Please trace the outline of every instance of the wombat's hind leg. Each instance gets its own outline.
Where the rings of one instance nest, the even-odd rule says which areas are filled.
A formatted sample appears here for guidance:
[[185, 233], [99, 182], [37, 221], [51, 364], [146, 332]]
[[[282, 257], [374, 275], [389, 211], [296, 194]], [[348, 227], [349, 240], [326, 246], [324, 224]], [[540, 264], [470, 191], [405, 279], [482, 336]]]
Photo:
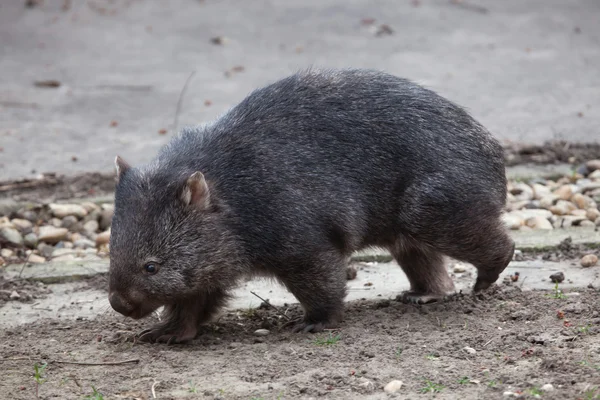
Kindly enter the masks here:
[[308, 261], [303, 259], [303, 265], [289, 266], [279, 278], [299, 301], [305, 310], [304, 319], [293, 327], [293, 332], [318, 332], [336, 327], [341, 321], [343, 316], [344, 300], [346, 293], [346, 260], [342, 257], [327, 255], [320, 259]]
[[390, 249], [393, 255], [407, 276], [411, 286], [409, 291], [402, 293], [401, 297], [402, 301], [407, 303], [424, 304], [443, 300], [455, 294], [455, 288], [452, 280], [446, 271], [442, 254], [432, 249], [426, 248], [413, 244], [408, 244], [400, 239], [394, 247]]

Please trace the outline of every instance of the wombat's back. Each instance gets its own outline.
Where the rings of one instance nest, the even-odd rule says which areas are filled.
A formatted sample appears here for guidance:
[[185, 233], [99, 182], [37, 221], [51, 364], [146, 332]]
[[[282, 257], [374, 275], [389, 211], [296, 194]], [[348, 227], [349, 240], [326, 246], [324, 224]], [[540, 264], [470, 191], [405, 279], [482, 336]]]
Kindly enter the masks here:
[[[301, 236], [328, 225], [329, 234], [349, 249], [391, 240], [400, 231], [411, 233], [430, 228], [435, 221], [437, 231], [444, 231], [443, 224], [456, 224], [457, 215], [471, 214], [475, 208], [493, 217], [499, 215], [505, 201], [506, 184], [502, 149], [486, 130], [459, 107], [430, 91], [403, 79], [375, 71], [346, 70], [342, 71], [308, 71], [299, 73], [254, 92], [215, 123], [204, 128], [186, 130], [161, 152], [159, 163], [167, 169], [188, 175], [196, 170], [202, 171], [215, 186], [217, 192], [238, 214], [243, 234], [255, 234], [264, 237], [266, 232], [277, 231], [277, 235], [301, 242]], [[419, 207], [441, 208], [433, 215]]]

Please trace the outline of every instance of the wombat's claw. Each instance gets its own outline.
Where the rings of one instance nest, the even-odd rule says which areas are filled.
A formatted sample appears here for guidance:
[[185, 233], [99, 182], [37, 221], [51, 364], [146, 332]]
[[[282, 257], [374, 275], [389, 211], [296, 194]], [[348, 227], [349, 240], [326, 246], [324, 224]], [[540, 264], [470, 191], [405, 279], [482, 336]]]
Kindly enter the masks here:
[[291, 329], [295, 333], [310, 333], [308, 332], [316, 333], [321, 332], [326, 328], [326, 324], [320, 322], [318, 323], [311, 323], [303, 322], [296, 325]]
[[313, 333], [322, 332], [323, 330], [328, 328], [328, 324], [322, 322], [314, 323], [310, 323], [305, 321], [301, 319], [295, 319], [287, 322], [280, 328], [283, 329], [293, 325], [292, 329], [291, 329], [293, 333], [307, 333], [311, 332]]
[[163, 330], [154, 328], [150, 328], [142, 331], [136, 336], [138, 341], [142, 342], [155, 343], [165, 343], [168, 345], [175, 344], [184, 343], [191, 340], [195, 337], [195, 332], [192, 337], [191, 333], [186, 332], [180, 333], [167, 333], [165, 334]]
[[457, 295], [456, 293], [442, 294], [426, 294], [415, 292], [410, 291], [406, 291], [399, 296], [401, 302], [409, 304], [420, 304], [418, 305], [428, 304], [436, 302], [442, 302], [454, 299]]

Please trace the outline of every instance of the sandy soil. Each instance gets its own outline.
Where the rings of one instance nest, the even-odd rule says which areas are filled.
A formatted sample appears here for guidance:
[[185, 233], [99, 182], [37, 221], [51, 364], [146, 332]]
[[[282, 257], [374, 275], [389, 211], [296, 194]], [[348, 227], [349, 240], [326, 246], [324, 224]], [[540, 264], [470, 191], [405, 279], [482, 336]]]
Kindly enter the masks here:
[[[118, 316], [108, 309], [94, 320], [42, 320], [32, 324], [0, 331], [0, 364], [4, 371], [0, 386], [3, 399], [35, 399], [36, 384], [33, 365], [48, 364], [40, 375], [45, 381], [38, 385], [39, 397], [69, 399], [96, 398], [149, 399], [154, 397], [164, 399], [196, 398], [215, 399], [293, 399], [326, 398], [331, 399], [394, 398], [485, 399], [504, 398], [505, 391], [520, 394], [522, 398], [565, 399], [600, 399], [600, 292], [593, 288], [565, 293], [532, 291], [523, 293], [517, 286], [501, 286], [480, 297], [466, 295], [456, 301], [425, 306], [407, 305], [391, 300], [348, 302], [346, 318], [339, 330], [317, 334], [294, 334], [282, 326], [286, 320], [300, 315], [299, 307], [252, 309], [224, 313], [215, 323], [205, 327], [197, 340], [185, 345], [151, 345], [132, 342], [131, 335], [152, 323], [149, 319], [137, 322]], [[403, 381], [403, 387], [395, 394], [387, 394], [382, 388], [393, 379]], [[257, 329], [267, 329], [271, 332], [264, 337], [254, 334]], [[541, 391], [545, 384], [553, 385], [553, 391]], [[94, 387], [102, 396], [92, 397]]]

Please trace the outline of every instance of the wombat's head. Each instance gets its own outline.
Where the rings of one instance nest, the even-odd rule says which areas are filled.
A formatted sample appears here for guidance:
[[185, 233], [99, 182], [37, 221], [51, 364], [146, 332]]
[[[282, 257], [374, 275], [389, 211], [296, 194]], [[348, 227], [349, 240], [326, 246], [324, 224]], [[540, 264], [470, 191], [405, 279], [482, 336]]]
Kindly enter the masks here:
[[201, 292], [205, 293], [223, 286], [231, 277], [232, 269], [225, 267], [235, 262], [235, 246], [231, 235], [223, 222], [225, 210], [219, 203], [213, 190], [201, 172], [174, 174], [159, 168], [136, 169], [131, 167], [118, 156], [116, 162], [118, 179], [115, 196], [115, 212], [111, 226], [109, 300], [112, 307], [121, 314], [135, 318], [142, 318], [161, 306], [183, 301]]

